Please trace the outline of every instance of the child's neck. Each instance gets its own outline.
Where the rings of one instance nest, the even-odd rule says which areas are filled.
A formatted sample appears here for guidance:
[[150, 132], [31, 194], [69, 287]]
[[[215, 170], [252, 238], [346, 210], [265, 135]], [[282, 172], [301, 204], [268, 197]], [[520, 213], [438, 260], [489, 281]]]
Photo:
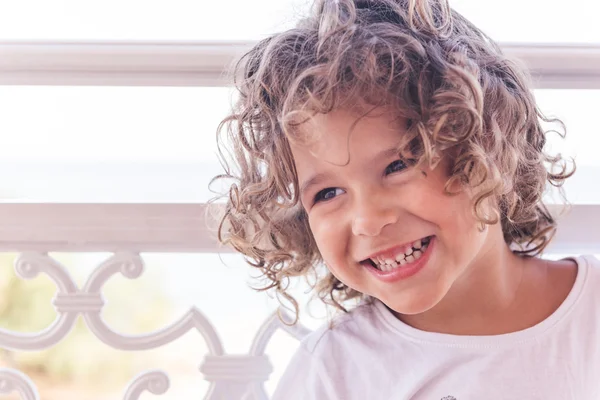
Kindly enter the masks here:
[[502, 245], [490, 245], [477, 259], [435, 307], [423, 313], [415, 315], [395, 315], [402, 321], [418, 329], [426, 331], [460, 335], [494, 335], [514, 332], [528, 328], [544, 320], [556, 310], [564, 300], [573, 286], [577, 271], [575, 263], [571, 261], [552, 262], [535, 257], [526, 258], [515, 255], [502, 240]]

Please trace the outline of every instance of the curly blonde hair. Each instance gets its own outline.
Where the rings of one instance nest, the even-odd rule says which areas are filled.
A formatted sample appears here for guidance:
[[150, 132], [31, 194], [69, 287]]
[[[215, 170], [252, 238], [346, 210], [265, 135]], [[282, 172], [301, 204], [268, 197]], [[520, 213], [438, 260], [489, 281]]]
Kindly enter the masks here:
[[[416, 160], [434, 165], [441, 156], [451, 154], [452, 170], [445, 189], [457, 183], [475, 190], [473, 213], [482, 224], [501, 224], [505, 242], [516, 252], [525, 256], [538, 255], [548, 245], [557, 224], [541, 200], [547, 183], [559, 187], [573, 172], [560, 155], [552, 157], [544, 152], [545, 134], [540, 122], [563, 122], [547, 118], [537, 108], [528, 77], [521, 67], [507, 58], [493, 41], [460, 14], [450, 8], [446, 0], [321, 0], [316, 2], [309, 16], [294, 28], [261, 40], [237, 64], [239, 99], [231, 115], [222, 121], [218, 133], [219, 148], [226, 172], [217, 178], [233, 179], [218, 232], [220, 242], [230, 245], [245, 256], [248, 263], [259, 270], [267, 283], [258, 290], [274, 289], [279, 299], [291, 302], [298, 318], [298, 304], [288, 292], [290, 277], [314, 275], [316, 293], [324, 302], [345, 311], [344, 303], [364, 295], [346, 286], [321, 266], [321, 257], [310, 230], [306, 213], [299, 204], [297, 174], [288, 141], [297, 139], [296, 130], [310, 115], [363, 104], [386, 107], [409, 121], [406, 142]], [[493, 216], [483, 206], [491, 200], [495, 207]]]

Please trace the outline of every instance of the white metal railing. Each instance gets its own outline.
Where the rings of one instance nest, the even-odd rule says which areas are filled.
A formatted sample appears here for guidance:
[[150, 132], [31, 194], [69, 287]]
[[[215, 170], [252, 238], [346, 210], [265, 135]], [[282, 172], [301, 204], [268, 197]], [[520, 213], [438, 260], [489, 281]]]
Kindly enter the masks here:
[[[236, 399], [259, 400], [268, 399], [263, 385], [273, 370], [265, 350], [270, 339], [279, 328], [299, 340], [310, 331], [301, 325], [289, 326], [282, 323], [276, 313], [268, 318], [257, 332], [247, 354], [227, 354], [216, 329], [200, 310], [193, 307], [177, 321], [156, 331], [136, 336], [121, 334], [110, 328], [101, 317], [104, 304], [102, 293], [103, 286], [113, 275], [120, 274], [132, 280], [140, 277], [144, 270], [144, 263], [139, 254], [131, 252], [119, 252], [97, 266], [84, 285], [80, 288], [69, 275], [64, 266], [43, 252], [24, 252], [15, 262], [15, 271], [22, 279], [31, 279], [40, 274], [45, 274], [56, 284], [57, 290], [53, 303], [58, 316], [48, 328], [36, 333], [23, 333], [0, 329], [0, 343], [2, 348], [14, 351], [33, 351], [49, 348], [61, 342], [73, 328], [78, 316], [82, 316], [88, 328], [99, 340], [115, 349], [127, 351], [139, 351], [157, 348], [175, 341], [193, 329], [202, 335], [207, 345], [208, 351], [199, 370], [210, 385], [204, 398], [212, 400], [232, 400]], [[146, 390], [154, 394], [165, 394], [169, 387], [169, 377], [162, 370], [151, 370], [138, 375], [126, 388], [123, 400], [135, 400]], [[39, 395], [35, 385], [25, 374], [12, 369], [0, 368], [0, 394], [17, 391], [23, 400], [39, 400]], [[285, 312], [281, 311], [283, 317], [289, 319]]]
[[[214, 224], [206, 219], [207, 204], [130, 204], [0, 203], [0, 251], [10, 251], [113, 252], [129, 251], [140, 252], [214, 253], [231, 252], [231, 248], [221, 246], [217, 243], [216, 234], [210, 227]], [[600, 254], [600, 204], [574, 204], [562, 215], [562, 207], [549, 205], [550, 211], [559, 216], [559, 228], [556, 236], [548, 249], [548, 253], [560, 254], [571, 253], [589, 253]]]
[[[15, 264], [16, 274], [25, 279], [30, 279], [41, 273], [51, 278], [58, 288], [53, 304], [58, 315], [53, 324], [42, 332], [27, 334], [0, 329], [0, 347], [15, 351], [28, 351], [44, 349], [56, 345], [70, 332], [79, 314], [83, 317], [89, 329], [99, 340], [116, 349], [138, 351], [161, 347], [178, 339], [190, 330], [198, 331], [207, 343], [208, 351], [200, 369], [210, 386], [205, 399], [233, 399], [263, 400], [267, 399], [263, 384], [273, 371], [265, 350], [274, 332], [280, 328], [300, 340], [309, 330], [301, 325], [292, 327], [282, 324], [275, 314], [267, 320], [255, 335], [252, 345], [247, 354], [226, 354], [217, 330], [198, 308], [193, 307], [176, 322], [157, 331], [137, 336], [124, 335], [114, 331], [100, 317], [104, 305], [102, 286], [116, 273], [131, 279], [139, 278], [145, 268], [139, 252], [174, 252], [213, 253], [230, 250], [217, 245], [214, 233], [207, 226], [207, 205], [196, 204], [38, 204], [0, 203], [0, 251], [23, 251]], [[560, 229], [548, 253], [600, 253], [600, 205], [574, 205], [560, 220]], [[47, 254], [51, 251], [71, 252], [106, 251], [115, 253], [96, 268], [82, 287], [78, 287], [62, 265]], [[169, 387], [169, 379], [165, 372], [151, 369], [134, 378], [124, 393], [124, 400], [138, 399], [143, 390], [158, 394], [165, 394]], [[18, 371], [0, 368], [0, 392], [18, 391], [24, 400], [39, 400], [34, 382]], [[557, 213], [560, 208], [551, 206], [552, 212]]]
[[[0, 41], [0, 85], [75, 85], [148, 86], [224, 86], [231, 84], [231, 68], [237, 58], [251, 47], [255, 42], [202, 42], [110, 41]], [[600, 45], [578, 44], [548, 44], [528, 43], [522, 44], [500, 43], [506, 55], [523, 61], [530, 70], [537, 88], [600, 89]]]

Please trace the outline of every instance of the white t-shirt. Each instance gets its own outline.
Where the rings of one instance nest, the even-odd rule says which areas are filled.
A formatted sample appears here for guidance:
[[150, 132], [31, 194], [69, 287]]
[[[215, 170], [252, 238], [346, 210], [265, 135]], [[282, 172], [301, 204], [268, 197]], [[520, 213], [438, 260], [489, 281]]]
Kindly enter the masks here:
[[369, 304], [363, 304], [342, 317], [330, 330], [327, 324], [304, 339], [279, 384], [272, 400], [403, 400], [408, 399], [421, 400], [600, 400], [600, 261], [592, 257], [577, 257], [578, 271], [574, 286], [561, 306], [544, 321], [530, 328], [513, 333], [489, 336], [463, 336], [426, 332], [410, 327], [399, 320], [379, 301]]

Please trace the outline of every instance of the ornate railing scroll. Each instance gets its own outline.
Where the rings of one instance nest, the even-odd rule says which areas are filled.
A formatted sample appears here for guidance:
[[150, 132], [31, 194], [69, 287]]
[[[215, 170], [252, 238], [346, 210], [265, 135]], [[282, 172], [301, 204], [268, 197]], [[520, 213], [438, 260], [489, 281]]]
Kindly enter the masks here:
[[39, 394], [34, 384], [31, 379], [21, 372], [13, 369], [5, 368], [0, 368], [0, 395], [7, 395], [16, 392], [20, 395], [21, 400], [40, 400]]
[[166, 393], [170, 385], [169, 379], [166, 373], [158, 370], [148, 371], [137, 376], [129, 385], [124, 395], [123, 400], [138, 400], [142, 392], [147, 391], [153, 394], [158, 395]]
[[[115, 331], [106, 324], [101, 315], [105, 303], [102, 294], [103, 287], [110, 278], [119, 273], [130, 279], [138, 279], [144, 271], [144, 263], [139, 254], [131, 252], [116, 253], [97, 266], [80, 289], [64, 267], [46, 253], [24, 252], [15, 261], [16, 274], [24, 279], [33, 279], [41, 273], [46, 274], [58, 288], [53, 303], [58, 314], [56, 319], [44, 330], [34, 333], [20, 333], [0, 328], [0, 347], [15, 351], [34, 351], [52, 347], [61, 341], [73, 328], [78, 316], [82, 316], [88, 328], [98, 339], [115, 349], [133, 351], [147, 350], [160, 347], [175, 341], [191, 330], [197, 330], [206, 342], [208, 350], [200, 367], [205, 380], [209, 382], [209, 388], [204, 398], [208, 400], [266, 400], [267, 396], [263, 385], [272, 372], [272, 367], [265, 350], [273, 334], [280, 328], [299, 340], [310, 331], [301, 325], [289, 326], [281, 322], [277, 312], [270, 316], [256, 334], [248, 354], [226, 354], [221, 340], [215, 328], [200, 310], [193, 307], [177, 321], [159, 330], [141, 335], [126, 335]], [[123, 400], [137, 400], [144, 391], [157, 395], [166, 394], [171, 383], [165, 371], [151, 370], [140, 374], [131, 381], [123, 395]], [[17, 391], [23, 400], [39, 400], [39, 395], [32, 381], [21, 372], [10, 369], [0, 369], [0, 395]], [[284, 311], [279, 312], [287, 322], [292, 320]]]
[[[250, 356], [255, 357], [266, 357], [265, 352], [267, 346], [276, 331], [280, 329], [288, 333], [293, 337], [300, 340], [310, 333], [310, 330], [300, 324], [291, 325], [293, 318], [282, 309], [277, 312], [272, 314], [263, 324], [255, 336], [250, 349]], [[264, 388], [264, 383], [265, 379], [252, 382], [249, 386], [246, 396], [246, 400], [264, 400], [268, 398]]]

